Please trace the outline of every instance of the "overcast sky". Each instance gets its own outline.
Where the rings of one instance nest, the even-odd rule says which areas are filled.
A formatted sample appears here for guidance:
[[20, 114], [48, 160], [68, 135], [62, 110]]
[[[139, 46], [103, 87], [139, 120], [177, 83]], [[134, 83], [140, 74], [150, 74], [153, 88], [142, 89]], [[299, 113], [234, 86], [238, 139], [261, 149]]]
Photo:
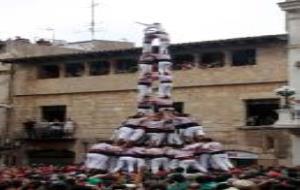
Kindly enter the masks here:
[[[148, 23], [157, 22], [161, 22], [166, 30], [170, 33], [172, 42], [176, 43], [230, 38], [285, 33], [284, 14], [276, 4], [285, 0], [177, 0], [94, 0], [99, 4], [96, 8], [95, 18], [99, 31], [96, 35], [96, 39], [115, 40], [128, 40], [140, 45], [142, 36], [142, 31], [143, 27], [135, 23], [136, 21]], [[91, 36], [88, 30], [91, 17], [90, 4], [90, 0], [0, 0], [0, 39], [4, 40], [10, 37], [20, 36], [32, 39], [43, 38], [51, 38], [52, 32], [45, 29], [50, 28], [55, 29], [55, 38], [59, 40], [76, 41], [90, 40]]]

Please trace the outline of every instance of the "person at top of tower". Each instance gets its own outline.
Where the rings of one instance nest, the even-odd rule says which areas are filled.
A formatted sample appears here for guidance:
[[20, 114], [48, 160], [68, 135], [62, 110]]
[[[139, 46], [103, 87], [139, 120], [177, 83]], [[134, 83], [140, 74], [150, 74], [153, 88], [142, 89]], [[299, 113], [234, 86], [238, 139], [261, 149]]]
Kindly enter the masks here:
[[160, 23], [154, 23], [153, 24], [149, 24], [145, 25], [147, 26], [144, 30], [145, 35], [151, 34], [164, 33], [165, 33], [165, 31]]

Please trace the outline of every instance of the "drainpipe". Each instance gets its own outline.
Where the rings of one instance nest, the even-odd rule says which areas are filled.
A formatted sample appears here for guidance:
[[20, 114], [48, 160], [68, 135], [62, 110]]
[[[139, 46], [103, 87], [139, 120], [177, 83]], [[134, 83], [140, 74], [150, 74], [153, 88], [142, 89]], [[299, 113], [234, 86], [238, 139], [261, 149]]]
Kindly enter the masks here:
[[7, 112], [6, 117], [7, 115], [6, 122], [5, 132], [4, 134], [6, 138], [9, 138], [10, 136], [10, 129], [12, 126], [12, 115], [13, 109], [12, 104], [13, 106], [14, 87], [14, 83], [15, 65], [13, 64], [11, 64], [9, 75], [10, 75], [9, 81], [8, 98], [8, 105], [11, 105], [9, 109], [7, 109]]

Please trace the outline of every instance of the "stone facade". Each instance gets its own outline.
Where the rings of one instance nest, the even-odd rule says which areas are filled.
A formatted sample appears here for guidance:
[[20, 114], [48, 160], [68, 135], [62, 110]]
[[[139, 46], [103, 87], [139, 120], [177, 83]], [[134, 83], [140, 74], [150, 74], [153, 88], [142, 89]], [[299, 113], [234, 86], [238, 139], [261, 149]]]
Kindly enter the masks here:
[[[70, 47], [56, 46], [49, 43], [41, 44], [43, 43], [37, 43], [33, 44], [27, 39], [18, 38], [14, 40], [0, 41], [0, 58], [3, 59], [27, 57], [50, 56], [52, 55], [69, 54], [79, 53], [93, 49], [94, 50], [104, 50], [106, 45], [109, 45], [109, 49], [128, 48], [134, 45], [131, 43], [120, 42], [114, 41], [115, 42], [105, 41], [98, 41], [95, 45], [91, 44], [89, 50], [88, 48], [74, 49]], [[12, 103], [12, 97], [14, 90], [10, 87], [12, 87], [12, 78], [14, 70], [14, 66], [10, 64], [4, 64], [0, 62], [0, 131], [1, 137], [0, 142], [1, 146], [8, 139], [14, 138], [8, 135], [8, 130], [11, 115], [9, 114], [15, 112], [8, 109], [16, 109], [14, 108], [9, 108]], [[84, 47], [90, 45], [87, 41]], [[0, 156], [0, 162], [4, 161]], [[11, 154], [9, 151], [7, 154]]]
[[[288, 144], [290, 138], [288, 134], [265, 130], [264, 132], [241, 129], [246, 125], [246, 114], [245, 101], [251, 99], [270, 99], [277, 98], [273, 90], [287, 83], [287, 63], [286, 46], [288, 42], [284, 39], [270, 42], [250, 42], [246, 43], [242, 40], [235, 40], [242, 43], [233, 45], [224, 43], [210, 48], [194, 47], [187, 51], [184, 47], [176, 51], [176, 45], [171, 47], [173, 56], [187, 52], [195, 56], [195, 61], [200, 60], [197, 56], [204, 52], [211, 51], [220, 51], [225, 53], [225, 65], [221, 67], [203, 69], [199, 68], [184, 70], [174, 71], [174, 88], [173, 95], [175, 102], [184, 102], [184, 112], [192, 114], [196, 119], [201, 120], [208, 135], [213, 137], [225, 143], [228, 149], [243, 150], [258, 153], [262, 162], [269, 163], [270, 158], [276, 162], [287, 161], [286, 157], [281, 156], [286, 148], [277, 143], [281, 139], [285, 139]], [[41, 149], [45, 148], [64, 149], [75, 151], [76, 155], [76, 161], [80, 161], [88, 143], [94, 142], [98, 139], [107, 139], [126, 117], [135, 113], [136, 105], [136, 85], [137, 73], [114, 74], [115, 60], [125, 57], [137, 57], [139, 53], [133, 54], [124, 52], [103, 56], [99, 53], [98, 58], [93, 57], [93, 61], [107, 59], [111, 64], [112, 69], [108, 75], [90, 76], [87, 67], [82, 77], [66, 78], [62, 74], [56, 79], [37, 79], [37, 70], [40, 64], [59, 64], [63, 73], [65, 67], [63, 62], [75, 60], [84, 62], [86, 67], [92, 55], [87, 54], [81, 59], [74, 54], [73, 58], [63, 58], [53, 61], [42, 57], [38, 60], [29, 59], [24, 62], [24, 60], [6, 60], [18, 63], [14, 64], [13, 103], [14, 107], [10, 123], [10, 132], [12, 136], [22, 137], [22, 123], [28, 118], [41, 119], [41, 106], [65, 105], [67, 109], [67, 116], [73, 119], [78, 125], [75, 135], [76, 140], [72, 142], [41, 143], [24, 143], [25, 149]], [[231, 50], [251, 48], [256, 49], [256, 65], [231, 66]], [[267, 136], [277, 137], [274, 150], [266, 148], [266, 140]], [[264, 37], [256, 37], [259, 39]]]

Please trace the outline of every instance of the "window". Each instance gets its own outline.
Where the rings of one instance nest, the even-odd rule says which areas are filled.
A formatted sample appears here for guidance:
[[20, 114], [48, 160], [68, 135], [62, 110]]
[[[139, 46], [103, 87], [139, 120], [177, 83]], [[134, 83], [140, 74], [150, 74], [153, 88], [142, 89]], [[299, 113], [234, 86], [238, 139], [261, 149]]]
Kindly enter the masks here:
[[211, 53], [206, 53], [202, 54], [201, 59], [201, 61], [199, 65], [200, 68], [209, 68], [222, 67], [224, 66], [225, 58], [224, 54], [221, 52], [209, 52]]
[[59, 65], [42, 65], [38, 67], [38, 78], [42, 79], [53, 78], [58, 78], [60, 74], [59, 75], [60, 71]]
[[266, 136], [265, 139], [265, 146], [266, 150], [271, 151], [275, 149], [275, 139], [274, 138], [270, 136]]
[[274, 124], [277, 120], [278, 119], [278, 115], [276, 112], [277, 109], [279, 109], [280, 101], [279, 99], [258, 99], [256, 100], [246, 100], [246, 108], [247, 114], [246, 125], [249, 126], [257, 126], [270, 125]]
[[256, 64], [256, 50], [254, 49], [248, 49], [246, 50], [237, 50], [232, 52], [232, 66], [239, 66], [252, 65]]
[[110, 70], [110, 63], [107, 61], [99, 61], [97, 62], [93, 62], [89, 63], [89, 67], [90, 69], [89, 74], [93, 76], [100, 75], [104, 75], [109, 74]]
[[173, 70], [181, 70], [190, 69], [194, 67], [194, 56], [192, 55], [187, 54], [183, 55], [178, 55], [174, 56], [173, 66]]
[[72, 63], [70, 64], [66, 64], [65, 67], [65, 76], [68, 77], [76, 77], [83, 76], [84, 72], [84, 64], [82, 63]]
[[0, 53], [4, 53], [6, 50], [6, 44], [2, 42], [0, 42]]
[[115, 73], [132, 73], [137, 72], [138, 68], [138, 65], [137, 60], [131, 59], [124, 59], [120, 60], [117, 60], [115, 66]]
[[174, 101], [173, 106], [175, 110], [176, 111], [180, 113], [184, 113], [184, 103], [182, 102], [175, 102]]
[[52, 122], [57, 121], [61, 122], [65, 121], [66, 115], [66, 106], [64, 105], [57, 105], [55, 106], [42, 106], [41, 108], [42, 116], [42, 120], [49, 122]]
[[[184, 113], [184, 102], [174, 102], [173, 105], [173, 109], [174, 107], [175, 111], [180, 113]], [[158, 112], [160, 107], [158, 105], [154, 105], [154, 112]]]

